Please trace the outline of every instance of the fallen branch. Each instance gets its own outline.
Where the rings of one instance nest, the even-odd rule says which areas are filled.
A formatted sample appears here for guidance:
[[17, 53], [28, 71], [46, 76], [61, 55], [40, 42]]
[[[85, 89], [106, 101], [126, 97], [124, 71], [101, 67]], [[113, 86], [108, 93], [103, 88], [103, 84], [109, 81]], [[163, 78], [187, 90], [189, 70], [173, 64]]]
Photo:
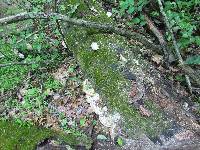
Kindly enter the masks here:
[[49, 61], [34, 62], [14, 62], [2, 64], [0, 64], [0, 68], [12, 66], [19, 65], [25, 65], [29, 66], [27, 65], [38, 64], [48, 64], [54, 61], [50, 60], [47, 60]]
[[34, 18], [41, 19], [52, 19], [61, 20], [67, 22], [72, 25], [75, 25], [84, 27], [89, 28], [94, 28], [102, 31], [115, 33], [119, 35], [120, 35], [137, 40], [142, 43], [149, 48], [154, 49], [160, 49], [160, 46], [158, 46], [154, 44], [151, 41], [141, 34], [127, 30], [116, 27], [111, 26], [113, 25], [107, 24], [101, 24], [89, 21], [86, 21], [81, 19], [77, 19], [71, 18], [67, 16], [60, 14], [54, 13], [46, 14], [42, 12], [38, 13], [28, 12], [29, 13], [25, 12], [19, 14], [11, 16], [10, 16], [3, 18], [0, 19], [0, 23], [1, 25], [6, 24], [8, 24], [20, 21], [31, 19], [36, 19]]
[[164, 58], [166, 67], [169, 67], [169, 50], [166, 42], [162, 34], [161, 33], [152, 21], [147, 15], [146, 13], [143, 13], [148, 26], [149, 26], [149, 28], [157, 38], [158, 39], [161, 46], [164, 54]]
[[[184, 69], [184, 63], [182, 57], [180, 53], [179, 48], [177, 44], [176, 39], [174, 35], [173, 31], [167, 16], [165, 12], [164, 11], [164, 10], [161, 0], [157, 0], [159, 5], [161, 14], [163, 15], [166, 26], [169, 31], [172, 38], [173, 43], [175, 50], [177, 56], [180, 64], [183, 69]], [[188, 86], [188, 88], [190, 92], [191, 94], [192, 92], [192, 88], [190, 80], [188, 75], [185, 75], [186, 82]]]
[[[69, 49], [67, 45], [67, 43], [63, 32], [61, 27], [60, 22], [59, 20], [56, 20], [56, 23], [57, 27], [62, 39], [62, 44], [65, 50], [68, 54], [68, 55], [72, 55], [72, 53]], [[59, 13], [58, 6], [58, 0], [54, 0], [55, 13]]]
[[36, 64], [36, 62], [10, 62], [12, 63], [0, 64], [0, 68], [5, 67], [7, 67], [17, 65], [29, 65]]
[[[16, 22], [25, 20], [38, 18], [39, 19], [55, 19], [67, 22], [72, 25], [75, 25], [90, 28], [95, 28], [105, 32], [110, 32], [130, 38], [131, 38], [138, 41], [142, 43], [149, 48], [154, 50], [157, 51], [158, 51], [159, 48], [161, 50], [160, 46], [156, 45], [144, 36], [138, 33], [122, 29], [117, 27], [113, 27], [112, 25], [108, 24], [101, 24], [93, 22], [87, 21], [81, 19], [77, 19], [71, 18], [67, 16], [55, 13], [46, 14], [42, 12], [40, 13], [22, 12], [24, 13], [21, 13], [16, 15], [10, 16], [3, 18], [0, 19], [0, 25], [13, 23]], [[185, 74], [192, 75], [193, 80], [199, 85], [200, 85], [200, 79], [199, 77], [200, 75], [194, 75], [193, 72], [195, 72], [192, 68], [188, 66], [186, 67], [189, 67], [189, 70], [184, 67], [182, 67], [183, 71], [187, 73]]]

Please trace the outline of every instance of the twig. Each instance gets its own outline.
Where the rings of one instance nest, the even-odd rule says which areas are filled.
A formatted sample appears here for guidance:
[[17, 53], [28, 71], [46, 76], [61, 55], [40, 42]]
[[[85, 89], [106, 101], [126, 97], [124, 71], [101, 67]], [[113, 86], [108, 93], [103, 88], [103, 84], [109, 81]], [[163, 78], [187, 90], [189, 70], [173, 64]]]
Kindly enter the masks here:
[[[164, 11], [164, 10], [161, 0], [157, 0], [160, 8], [160, 12], [161, 12], [164, 18], [165, 23], [171, 35], [173, 43], [176, 53], [177, 56], [180, 64], [183, 69], [184, 67], [184, 63], [182, 57], [180, 53], [179, 48], [177, 44], [176, 39], [174, 35], [173, 31], [167, 16], [165, 12]], [[190, 80], [188, 75], [185, 75], [187, 85], [188, 85], [189, 92], [192, 94], [192, 88]]]
[[42, 30], [38, 30], [34, 32], [33, 32], [25, 37], [24, 39], [21, 39], [16, 42], [16, 44], [20, 43], [25, 40], [31, 37], [41, 31]]
[[1, 64], [0, 63], [0, 68], [12, 66], [17, 65], [29, 65], [36, 64], [36, 62], [11, 62], [13, 63]]
[[13, 62], [4, 64], [0, 64], [0, 68], [12, 66], [19, 65], [26, 65], [29, 66], [27, 65], [38, 64], [43, 64], [41, 63], [46, 64], [53, 62], [52, 60], [47, 60], [49, 61], [34, 62]]
[[47, 27], [53, 25], [51, 24], [49, 25], [47, 25], [41, 29], [31, 33], [31, 34], [28, 35], [24, 38], [17, 41], [16, 44], [17, 44], [23, 41], [24, 40], [28, 39], [34, 35], [38, 33]]
[[161, 46], [163, 50], [164, 56], [165, 64], [168, 69], [169, 65], [169, 50], [166, 42], [162, 34], [155, 25], [152, 21], [147, 15], [146, 13], [143, 13], [144, 16], [148, 26], [149, 26], [149, 28], [157, 38], [158, 39]]
[[[63, 46], [66, 52], [67, 50], [68, 54], [68, 55], [72, 55], [72, 54], [69, 49], [67, 45], [67, 43], [64, 35], [60, 24], [59, 20], [56, 20], [56, 24], [59, 32], [62, 38], [63, 43], [64, 41], [64, 46]], [[54, 5], [55, 9], [55, 13], [59, 13], [58, 6], [57, 7], [58, 1], [58, 0], [53, 1], [56, 3]]]
[[100, 24], [95, 22], [87, 21], [81, 19], [77, 19], [71, 18], [67, 16], [61, 14], [53, 13], [46, 14], [42, 12], [38, 13], [28, 12], [24, 12], [16, 15], [10, 16], [3, 18], [0, 19], [0, 24], [8, 24], [24, 20], [33, 19], [37, 18], [40, 19], [53, 19], [61, 20], [67, 22], [72, 25], [83, 26], [81, 27], [91, 28], [95, 28], [102, 31], [107, 32], [115, 33], [119, 35], [125, 36], [139, 41], [149, 48], [154, 49], [160, 49], [160, 46], [158, 46], [151, 42], [151, 41], [141, 34], [127, 30], [116, 27], [111, 26], [113, 25], [107, 24]]

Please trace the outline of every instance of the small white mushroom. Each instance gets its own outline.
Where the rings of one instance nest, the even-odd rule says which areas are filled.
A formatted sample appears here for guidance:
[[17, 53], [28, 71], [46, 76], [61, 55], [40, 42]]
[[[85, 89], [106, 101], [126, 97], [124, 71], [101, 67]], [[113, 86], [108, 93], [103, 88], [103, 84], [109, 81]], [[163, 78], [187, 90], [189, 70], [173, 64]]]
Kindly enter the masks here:
[[110, 16], [111, 18], [112, 14], [111, 12], [107, 12], [106, 14], [109, 18]]
[[98, 50], [99, 49], [99, 45], [95, 42], [92, 42], [91, 46], [92, 50]]

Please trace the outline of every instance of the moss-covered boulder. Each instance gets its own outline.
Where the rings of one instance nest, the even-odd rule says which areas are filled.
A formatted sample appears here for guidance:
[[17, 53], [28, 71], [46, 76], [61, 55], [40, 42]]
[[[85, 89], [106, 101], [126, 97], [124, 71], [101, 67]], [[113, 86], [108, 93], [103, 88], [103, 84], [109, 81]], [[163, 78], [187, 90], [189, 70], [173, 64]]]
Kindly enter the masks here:
[[[95, 29], [81, 27], [71, 26], [67, 29], [66, 38], [69, 49], [73, 52], [86, 76], [91, 80], [96, 90], [101, 96], [105, 105], [107, 105], [110, 111], [120, 113], [123, 117], [122, 128], [128, 131], [128, 134], [135, 136], [144, 132], [147, 136], [154, 137], [160, 135], [163, 131], [168, 132], [178, 124], [181, 126], [190, 130], [198, 131], [200, 128], [194, 119], [186, 116], [180, 106], [174, 101], [179, 101], [179, 93], [172, 89], [165, 77], [140, 55], [144, 51], [149, 51], [146, 47], [140, 44], [134, 43], [131, 46], [124, 37], [110, 33], [104, 34]], [[87, 1], [87, 2], [76, 0], [69, 2], [73, 5], [77, 3], [79, 7], [73, 15], [73, 17], [90, 21], [94, 21], [98, 23], [106, 23], [115, 26], [115, 22], [110, 17], [106, 15], [106, 11], [102, 9], [102, 5], [95, 1]], [[97, 46], [97, 50], [92, 49], [93, 44]]]
[[[82, 69], [86, 75], [92, 82], [96, 89], [100, 94], [103, 98], [104, 102], [109, 108], [112, 111], [117, 111], [123, 116], [124, 120], [124, 127], [127, 127], [132, 130], [134, 134], [143, 132], [149, 135], [156, 135], [158, 134], [169, 125], [165, 119], [164, 119], [163, 115], [153, 102], [147, 100], [144, 105], [147, 109], [151, 109], [152, 113], [155, 114], [149, 117], [143, 116], [134, 105], [131, 105], [129, 94], [133, 80], [139, 85], [139, 82], [143, 82], [143, 77], [139, 77], [143, 74], [142, 70], [148, 66], [144, 60], [138, 57], [138, 51], [136, 46], [131, 48], [128, 46], [125, 38], [114, 34], [103, 34], [94, 29], [90, 29], [78, 27], [71, 27], [68, 31], [66, 38], [68, 43], [69, 49], [73, 51]], [[84, 18], [86, 20], [94, 21], [102, 23], [106, 23], [115, 24], [113, 20], [107, 16], [105, 11], [101, 8], [99, 3], [95, 2], [96, 3], [90, 2], [88, 6], [83, 2], [77, 1], [79, 4], [79, 9], [77, 10], [76, 17], [80, 18]], [[95, 42], [99, 48], [98, 50], [93, 50], [90, 45]], [[126, 72], [130, 72], [128, 76]], [[133, 76], [137, 76], [135, 80]], [[75, 2], [73, 0], [73, 5]]]

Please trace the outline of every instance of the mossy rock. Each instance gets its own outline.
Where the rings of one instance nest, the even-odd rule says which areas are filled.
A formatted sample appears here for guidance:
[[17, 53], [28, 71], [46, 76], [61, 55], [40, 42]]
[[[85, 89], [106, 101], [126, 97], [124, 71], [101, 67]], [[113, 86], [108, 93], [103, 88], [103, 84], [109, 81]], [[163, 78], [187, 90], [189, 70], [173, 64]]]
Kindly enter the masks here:
[[88, 138], [84, 136], [85, 137], [77, 137], [76, 135], [70, 134], [66, 134], [58, 132], [53, 131], [49, 129], [43, 128], [39, 128], [35, 126], [29, 125], [20, 126], [20, 125], [14, 122], [0, 120], [0, 149], [3, 150], [28, 150], [32, 150], [36, 148], [37, 144], [44, 140], [45, 139], [49, 138], [54, 137], [70, 145], [74, 146], [79, 145], [84, 145], [88, 150], [91, 146], [91, 139]]
[[[119, 60], [119, 54], [118, 49], [122, 48], [124, 52], [121, 52], [129, 58], [135, 57], [135, 58], [144, 65], [140, 66], [130, 66], [136, 70], [140, 67], [143, 67], [140, 69], [145, 69], [146, 65], [137, 55], [137, 51], [130, 57], [126, 53], [126, 51], [132, 51], [135, 49], [130, 49], [127, 45], [126, 38], [113, 34], [103, 34], [98, 32], [91, 34], [90, 29], [83, 28], [79, 27], [73, 27], [69, 29], [66, 37], [68, 44], [69, 48], [73, 51], [82, 69], [87, 77], [90, 78], [93, 84], [98, 92], [103, 97], [104, 103], [108, 106], [110, 110], [119, 112], [123, 116], [126, 123], [124, 126], [134, 130], [134, 135], [137, 131], [137, 133], [143, 132], [151, 136], [155, 136], [164, 130], [168, 125], [161, 112], [153, 103], [148, 102], [148, 107], [154, 108], [153, 110], [155, 115], [147, 118], [147, 117], [142, 116], [136, 108], [128, 102], [128, 92], [124, 90], [131, 86], [131, 81], [126, 79], [121, 71]], [[97, 16], [92, 15], [92, 11], [89, 9], [83, 11], [87, 13], [83, 19], [91, 21], [98, 20], [105, 19], [104, 17], [105, 11], [101, 9], [99, 3], [96, 3], [93, 5], [96, 10], [100, 10]], [[96, 42], [99, 46], [99, 50], [96, 51], [92, 50], [91, 46], [92, 42]], [[107, 20], [102, 23], [110, 22], [112, 24], [114, 24], [112, 20], [107, 16]], [[130, 60], [130, 65], [134, 65], [134, 62], [131, 62], [131, 58]], [[91, 18], [88, 16], [93, 16]]]

